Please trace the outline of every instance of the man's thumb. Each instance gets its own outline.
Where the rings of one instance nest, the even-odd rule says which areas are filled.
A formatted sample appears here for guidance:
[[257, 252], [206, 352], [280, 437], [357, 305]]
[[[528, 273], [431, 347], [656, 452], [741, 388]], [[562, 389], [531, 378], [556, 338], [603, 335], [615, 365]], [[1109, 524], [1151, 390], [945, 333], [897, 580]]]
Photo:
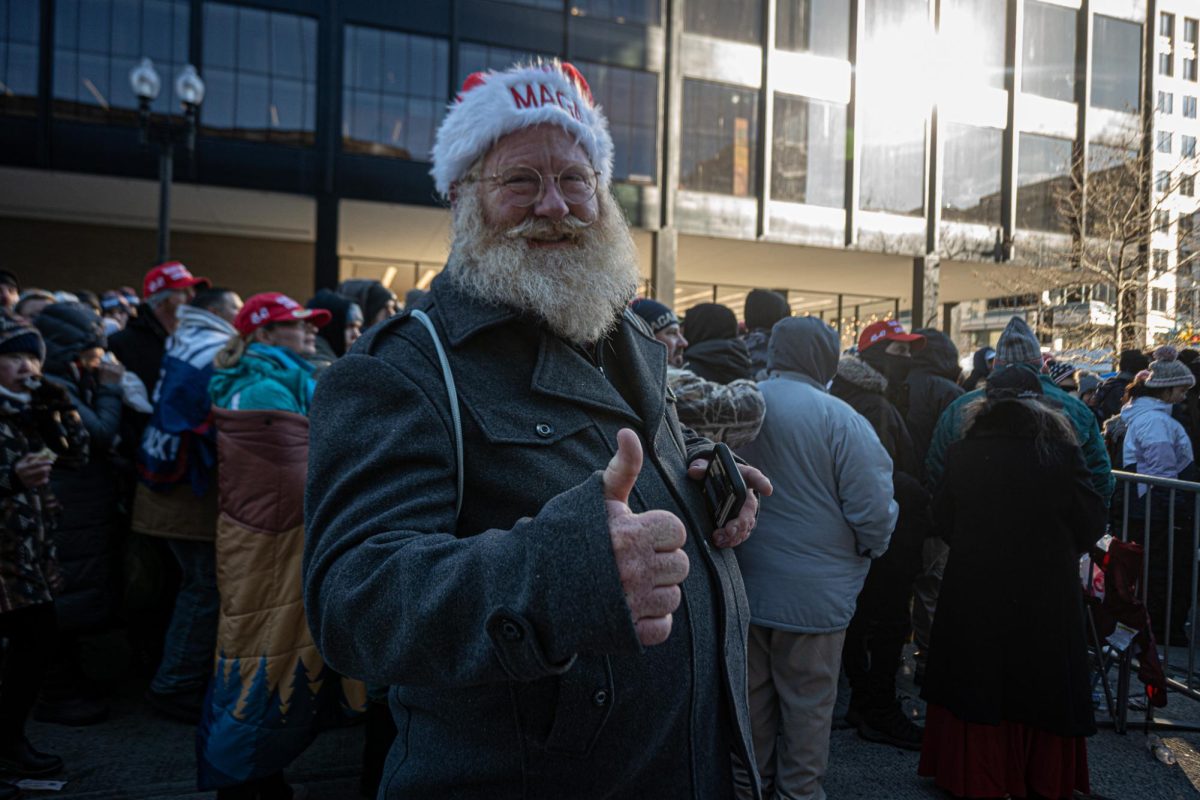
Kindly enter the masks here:
[[626, 428], [618, 431], [617, 437], [618, 449], [604, 471], [603, 479], [604, 495], [606, 500], [628, 504], [629, 497], [641, 469], [643, 458], [641, 444], [636, 432]]

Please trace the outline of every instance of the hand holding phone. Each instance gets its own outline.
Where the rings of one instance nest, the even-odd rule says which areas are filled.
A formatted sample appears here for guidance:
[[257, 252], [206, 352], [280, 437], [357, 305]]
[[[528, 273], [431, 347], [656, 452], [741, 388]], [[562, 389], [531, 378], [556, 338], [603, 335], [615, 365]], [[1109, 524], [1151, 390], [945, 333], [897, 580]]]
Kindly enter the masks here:
[[747, 486], [728, 446], [719, 442], [715, 447], [704, 478], [704, 491], [715, 525], [715, 529], [724, 528], [728, 522], [739, 514], [747, 498]]

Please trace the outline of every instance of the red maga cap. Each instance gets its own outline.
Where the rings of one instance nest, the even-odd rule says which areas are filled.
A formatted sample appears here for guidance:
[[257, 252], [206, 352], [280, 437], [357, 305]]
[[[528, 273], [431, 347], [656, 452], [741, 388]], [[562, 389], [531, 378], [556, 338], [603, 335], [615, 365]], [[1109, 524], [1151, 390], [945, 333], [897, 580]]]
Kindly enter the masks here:
[[926, 343], [925, 337], [919, 334], [905, 333], [903, 326], [895, 319], [875, 322], [868, 326], [861, 332], [858, 343], [858, 349], [860, 353], [876, 343], [885, 340], [911, 343], [912, 350], [918, 350], [924, 347]]
[[307, 309], [288, 296], [275, 292], [257, 294], [248, 299], [233, 321], [234, 328], [243, 336], [247, 336], [260, 327], [273, 322], [286, 322], [305, 321], [319, 328], [330, 322], [332, 315], [327, 309]]
[[168, 261], [153, 268], [145, 275], [143, 287], [143, 300], [160, 291], [184, 289], [196, 286], [210, 287], [212, 283], [206, 278], [193, 276], [185, 265], [178, 261]]

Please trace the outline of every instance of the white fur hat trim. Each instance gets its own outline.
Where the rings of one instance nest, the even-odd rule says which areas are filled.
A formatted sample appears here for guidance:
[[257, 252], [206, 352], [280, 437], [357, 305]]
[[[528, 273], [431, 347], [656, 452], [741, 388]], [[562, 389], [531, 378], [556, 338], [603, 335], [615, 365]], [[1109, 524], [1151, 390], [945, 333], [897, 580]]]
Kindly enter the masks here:
[[448, 106], [448, 112], [438, 130], [433, 151], [432, 175], [438, 192], [448, 198], [451, 185], [463, 176], [473, 163], [501, 137], [519, 129], [545, 123], [558, 125], [574, 136], [586, 152], [599, 176], [600, 189], [608, 188], [611, 178], [614, 147], [604, 115], [594, 101], [586, 81], [571, 64], [552, 60], [528, 65], [518, 65], [503, 72], [474, 73], [466, 79], [456, 101]]

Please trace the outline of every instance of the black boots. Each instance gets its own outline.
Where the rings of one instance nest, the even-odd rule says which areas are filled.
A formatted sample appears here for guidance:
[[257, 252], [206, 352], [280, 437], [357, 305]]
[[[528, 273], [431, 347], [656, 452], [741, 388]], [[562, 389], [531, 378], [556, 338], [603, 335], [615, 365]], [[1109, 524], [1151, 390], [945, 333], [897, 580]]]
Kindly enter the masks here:
[[62, 759], [55, 755], [40, 752], [33, 747], [27, 739], [22, 739], [18, 742], [0, 748], [0, 772], [8, 776], [16, 776], [24, 778], [44, 778], [58, 773], [63, 767]]

